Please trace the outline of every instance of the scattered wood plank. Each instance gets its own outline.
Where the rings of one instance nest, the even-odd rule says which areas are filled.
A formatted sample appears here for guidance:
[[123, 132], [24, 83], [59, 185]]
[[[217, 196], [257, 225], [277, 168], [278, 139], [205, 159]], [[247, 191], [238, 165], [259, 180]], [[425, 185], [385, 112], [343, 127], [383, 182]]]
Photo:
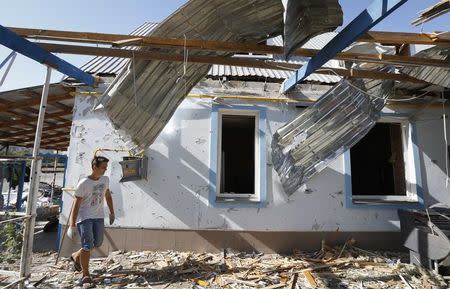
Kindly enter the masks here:
[[311, 273], [310, 271], [304, 271], [303, 274], [305, 277], [307, 281], [312, 288], [317, 288], [317, 283], [315, 279]]
[[398, 275], [408, 289], [414, 289], [404, 277], [402, 274], [398, 274]]
[[290, 289], [295, 289], [297, 281], [298, 281], [298, 273], [294, 273], [292, 282], [290, 286]]

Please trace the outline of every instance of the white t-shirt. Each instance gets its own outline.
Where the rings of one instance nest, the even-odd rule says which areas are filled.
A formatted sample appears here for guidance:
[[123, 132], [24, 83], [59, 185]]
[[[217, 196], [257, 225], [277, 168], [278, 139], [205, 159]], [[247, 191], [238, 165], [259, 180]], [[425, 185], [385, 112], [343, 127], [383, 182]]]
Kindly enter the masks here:
[[75, 197], [81, 197], [82, 201], [79, 210], [76, 222], [78, 223], [84, 220], [89, 219], [100, 218], [104, 218], [104, 196], [107, 189], [109, 189], [109, 178], [106, 176], [102, 176], [97, 180], [93, 180], [88, 177], [82, 179], [78, 184], [75, 193]]

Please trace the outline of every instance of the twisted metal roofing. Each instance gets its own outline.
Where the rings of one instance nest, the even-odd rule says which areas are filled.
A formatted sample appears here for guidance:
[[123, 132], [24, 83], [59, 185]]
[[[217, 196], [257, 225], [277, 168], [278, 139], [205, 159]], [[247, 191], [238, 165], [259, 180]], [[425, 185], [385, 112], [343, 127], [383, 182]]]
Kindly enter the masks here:
[[305, 0], [301, 1], [295, 0], [289, 0], [286, 5], [284, 33], [284, 53], [287, 58], [298, 48], [307, 42], [310, 38], [326, 31], [334, 31], [337, 27], [342, 25], [343, 21], [343, 13], [338, 1], [336, 0]]
[[[282, 81], [291, 75], [293, 72], [282, 70], [254, 68], [241, 67], [228, 65], [222, 65], [214, 64], [208, 72], [206, 77], [254, 77], [267, 78]], [[94, 58], [81, 67], [81, 69], [91, 74], [108, 75], [116, 75], [129, 64], [130, 60], [126, 58], [100, 56]], [[310, 38], [301, 48], [316, 49], [322, 49], [337, 33], [335, 32], [329, 32]], [[312, 74], [305, 80], [329, 84], [332, 83], [337, 83], [341, 78], [333, 75]], [[148, 35], [159, 23], [146, 22], [129, 34], [135, 36], [141, 36]], [[267, 40], [269, 45], [283, 46], [283, 40], [281, 35]], [[309, 58], [304, 57], [295, 56], [290, 58], [289, 63], [305, 64]], [[323, 66], [341, 68], [340, 61], [332, 60]], [[279, 61], [284, 61], [283, 56], [274, 56]], [[134, 46], [126, 47], [128, 49], [138, 49]]]
[[[226, 65], [213, 65], [208, 73], [208, 77], [249, 77], [247, 76], [266, 78], [277, 80], [283, 80], [291, 76], [294, 72], [284, 70], [266, 69], [241, 67]], [[314, 49], [321, 49], [338, 33], [334, 32], [327, 32], [312, 38], [305, 43], [301, 48]], [[312, 74], [306, 78], [307, 81], [311, 81], [330, 84], [340, 82], [341, 77], [334, 75]], [[302, 65], [306, 63], [309, 59], [308, 57], [294, 56], [287, 61], [284, 60], [284, 56], [278, 55], [274, 55], [273, 57], [276, 61], [292, 63]], [[329, 60], [323, 67], [343, 68], [343, 62], [336, 60]], [[281, 36], [277, 36], [268, 40], [268, 45], [283, 46], [283, 40]]]
[[[123, 76], [119, 76], [102, 102], [109, 118], [116, 128], [123, 130], [139, 147], [146, 148], [153, 142], [189, 91], [205, 76], [210, 69], [210, 65], [193, 63], [178, 63], [166, 61], [157, 61], [137, 60]], [[191, 0], [179, 9], [151, 31], [149, 35], [179, 38], [185, 37], [195, 39], [243, 42], [257, 42], [281, 34], [283, 30], [283, 6], [281, 1], [265, 0]], [[190, 55], [217, 55], [217, 52], [200, 51], [189, 52]], [[230, 53], [220, 53], [219, 55], [228, 56]], [[161, 52], [168, 49], [156, 49]]]
[[[104, 56], [97, 56], [92, 59], [80, 68], [88, 73], [94, 74], [105, 75], [103, 74], [112, 75], [117, 75], [124, 67], [128, 65], [130, 61], [128, 58], [124, 58]], [[152, 30], [157, 27], [158, 23], [146, 22], [140, 26], [130, 33], [130, 35], [135, 36], [142, 36], [150, 34]], [[138, 48], [135, 46], [128, 47], [123, 48], [137, 50]]]

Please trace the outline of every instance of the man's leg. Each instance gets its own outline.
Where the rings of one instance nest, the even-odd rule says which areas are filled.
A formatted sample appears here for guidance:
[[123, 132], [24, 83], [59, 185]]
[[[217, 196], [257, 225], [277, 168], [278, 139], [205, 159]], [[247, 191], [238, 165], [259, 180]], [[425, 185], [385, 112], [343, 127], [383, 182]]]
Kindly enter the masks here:
[[83, 277], [89, 276], [89, 269], [90, 251], [93, 247], [94, 243], [93, 242], [93, 219], [87, 219], [77, 224], [80, 234], [82, 247], [78, 252], [78, 254], [83, 273]]
[[103, 218], [99, 219], [94, 219], [93, 222], [93, 231], [94, 243], [94, 247], [99, 247], [102, 245], [104, 236], [104, 220]]
[[85, 276], [89, 276], [89, 267], [90, 255], [90, 251], [88, 250], [81, 249], [80, 258], [80, 262], [81, 264], [83, 277]]
[[81, 253], [82, 249], [79, 249], [79, 250], [72, 253], [71, 255], [74, 261], [78, 264], [80, 264], [81, 261], [80, 260]]

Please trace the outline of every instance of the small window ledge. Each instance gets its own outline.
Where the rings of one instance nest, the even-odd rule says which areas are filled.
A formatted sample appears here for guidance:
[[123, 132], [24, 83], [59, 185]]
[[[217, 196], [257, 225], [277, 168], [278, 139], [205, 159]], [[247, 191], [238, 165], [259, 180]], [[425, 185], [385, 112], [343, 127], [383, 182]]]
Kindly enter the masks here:
[[352, 198], [350, 204], [347, 204], [347, 207], [354, 208], [376, 208], [399, 209], [417, 209], [424, 208], [424, 204], [416, 200], [407, 197], [399, 198], [395, 200], [384, 199], [364, 198], [359, 196], [356, 198]]
[[215, 201], [212, 205], [212, 207], [221, 208], [265, 208], [267, 205], [265, 201], [255, 200], [243, 198], [238, 198], [234, 199], [230, 198], [223, 198], [217, 197]]

